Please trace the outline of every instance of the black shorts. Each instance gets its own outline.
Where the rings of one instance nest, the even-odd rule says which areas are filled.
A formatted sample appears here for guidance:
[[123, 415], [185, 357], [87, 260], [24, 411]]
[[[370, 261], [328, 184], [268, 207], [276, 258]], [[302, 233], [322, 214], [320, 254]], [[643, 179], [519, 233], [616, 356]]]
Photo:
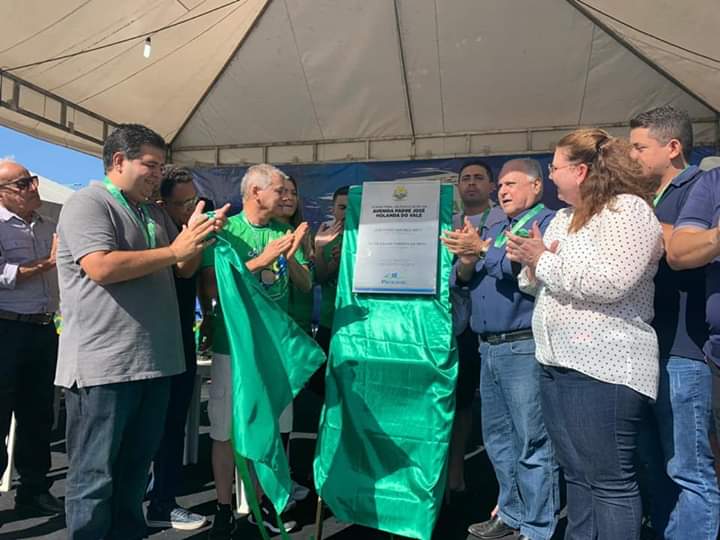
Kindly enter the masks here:
[[458, 372], [456, 391], [456, 410], [462, 410], [470, 408], [479, 385], [480, 371], [480, 365], [479, 342], [478, 336], [468, 327], [463, 333], [456, 337], [459, 357]]

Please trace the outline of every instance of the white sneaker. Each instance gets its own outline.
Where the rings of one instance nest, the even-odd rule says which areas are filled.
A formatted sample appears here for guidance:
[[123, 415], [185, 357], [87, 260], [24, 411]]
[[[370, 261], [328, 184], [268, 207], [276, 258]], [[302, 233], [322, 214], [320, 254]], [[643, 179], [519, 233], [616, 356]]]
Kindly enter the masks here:
[[301, 485], [294, 481], [292, 481], [292, 488], [290, 498], [295, 501], [301, 501], [307, 498], [310, 493], [310, 489], [306, 487]]

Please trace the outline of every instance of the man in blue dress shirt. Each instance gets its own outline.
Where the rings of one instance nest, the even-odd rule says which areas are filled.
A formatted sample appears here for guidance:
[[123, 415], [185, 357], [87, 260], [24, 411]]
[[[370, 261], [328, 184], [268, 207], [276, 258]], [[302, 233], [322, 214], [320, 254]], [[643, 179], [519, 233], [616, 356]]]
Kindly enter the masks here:
[[535, 347], [531, 326], [534, 298], [519, 291], [517, 280], [520, 267], [506, 257], [506, 230], [520, 235], [529, 234], [535, 222], [543, 232], [555, 214], [540, 203], [542, 195], [542, 172], [537, 161], [529, 158], [508, 161], [499, 173], [498, 200], [507, 217], [481, 234], [467, 221], [463, 231], [446, 233], [444, 242], [458, 258], [452, 278], [455, 287], [469, 287], [472, 305], [470, 324], [473, 331], [480, 336], [482, 421], [484, 443], [499, 483], [498, 510], [493, 519], [471, 525], [468, 530], [473, 535], [484, 540], [513, 536], [520, 539], [547, 540], [553, 536], [559, 509], [558, 468], [544, 423], [539, 398], [539, 365], [535, 358]]

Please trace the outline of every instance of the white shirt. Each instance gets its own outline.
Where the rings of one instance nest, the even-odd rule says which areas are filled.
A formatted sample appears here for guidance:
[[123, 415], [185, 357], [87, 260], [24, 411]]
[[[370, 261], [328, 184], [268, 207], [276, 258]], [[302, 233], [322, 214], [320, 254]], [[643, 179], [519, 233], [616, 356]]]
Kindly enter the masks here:
[[658, 347], [656, 334], [649, 324], [653, 317], [654, 276], [663, 253], [662, 230], [652, 208], [640, 198], [632, 195], [620, 195], [577, 232], [567, 232], [574, 210], [567, 208], [556, 213], [545, 234], [544, 241], [548, 247], [557, 239], [559, 246], [557, 253], [545, 252], [540, 258], [536, 268], [536, 282], [530, 285], [525, 268], [520, 277], [520, 285], [527, 293], [535, 285], [537, 298], [533, 317], [533, 331], [536, 343], [536, 357], [541, 364], [572, 369], [604, 382], [627, 386], [652, 399], [656, 398], [658, 382]]

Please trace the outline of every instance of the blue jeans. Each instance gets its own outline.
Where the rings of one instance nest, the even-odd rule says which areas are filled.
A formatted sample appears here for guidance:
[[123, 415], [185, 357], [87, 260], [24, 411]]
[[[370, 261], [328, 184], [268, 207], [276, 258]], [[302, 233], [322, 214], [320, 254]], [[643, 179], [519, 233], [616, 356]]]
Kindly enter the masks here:
[[68, 470], [66, 488], [66, 521], [69, 540], [136, 540], [146, 537], [146, 527], [142, 506], [149, 467], [162, 435], [169, 395], [169, 377], [81, 388], [66, 389]]
[[559, 507], [558, 468], [551, 443], [544, 422], [540, 403], [539, 380], [540, 367], [535, 358], [535, 341], [531, 339], [495, 345], [480, 344], [481, 364], [480, 388], [482, 407], [482, 427], [484, 443], [499, 484], [499, 515], [503, 522], [535, 540], [546, 540], [551, 538], [557, 523]]
[[642, 510], [635, 460], [639, 428], [649, 399], [626, 386], [606, 383], [570, 369], [543, 367], [540, 382], [543, 412], [559, 463], [563, 470], [567, 488], [567, 527], [564, 540], [636, 540], [640, 538]]
[[683, 539], [713, 540], [717, 538], [720, 521], [720, 497], [709, 440], [709, 435], [712, 419], [711, 405], [712, 377], [709, 366], [703, 361], [675, 356], [671, 356], [660, 364], [660, 381], [657, 399], [652, 408], [653, 418], [656, 429], [649, 433], [657, 435], [649, 440], [644, 435], [641, 446], [642, 456], [648, 467], [647, 479], [652, 519], [657, 532], [668, 540]]

